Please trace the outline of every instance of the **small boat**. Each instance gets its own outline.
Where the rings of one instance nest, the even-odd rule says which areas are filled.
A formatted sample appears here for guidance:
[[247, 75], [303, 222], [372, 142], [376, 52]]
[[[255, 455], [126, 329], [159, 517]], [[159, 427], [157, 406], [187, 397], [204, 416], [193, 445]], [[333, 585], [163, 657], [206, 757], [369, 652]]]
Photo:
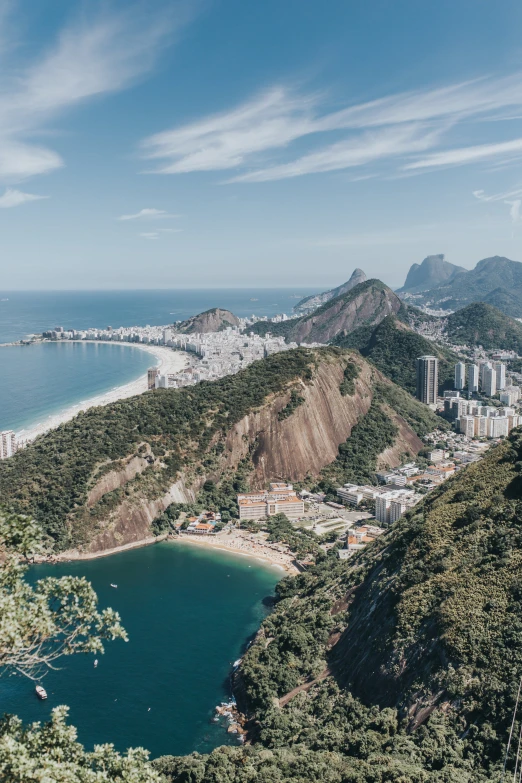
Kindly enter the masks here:
[[37, 685], [35, 689], [37, 695], [39, 699], [43, 700], [47, 699], [47, 693], [45, 689], [40, 685]]
[[111, 583], [110, 585], [111, 587], [116, 589], [117, 588], [117, 584], [115, 584]]
[[94, 667], [95, 669], [98, 665], [98, 659], [95, 659], [94, 662]]

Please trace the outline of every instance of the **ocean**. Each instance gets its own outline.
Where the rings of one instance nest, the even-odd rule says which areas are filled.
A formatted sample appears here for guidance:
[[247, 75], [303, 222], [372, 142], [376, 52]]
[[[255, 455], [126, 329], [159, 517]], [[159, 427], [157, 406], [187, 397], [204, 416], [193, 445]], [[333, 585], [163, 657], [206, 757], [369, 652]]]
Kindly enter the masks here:
[[267, 611], [264, 599], [272, 595], [282, 570], [262, 564], [254, 559], [184, 543], [163, 543], [90, 561], [34, 566], [29, 579], [64, 575], [85, 576], [97, 591], [101, 608], [109, 606], [119, 611], [130, 642], [108, 641], [95, 669], [93, 655], [79, 655], [63, 658], [58, 663], [60, 670], [48, 673], [41, 681], [49, 695], [47, 701], [39, 701], [34, 692], [34, 683], [21, 675], [0, 679], [0, 713], [15, 713], [26, 722], [48, 719], [53, 707], [63, 704], [70, 706], [70, 722], [77, 727], [80, 741], [90, 750], [95, 743], [113, 742], [119, 751], [138, 746], [147, 748], [154, 757], [166, 754], [186, 754], [193, 751], [206, 752], [221, 744], [237, 744], [237, 739], [226, 732], [226, 726], [212, 722], [215, 706], [230, 699], [229, 678], [233, 662], [242, 654], [247, 641], [257, 630]]
[[[227, 309], [242, 317], [253, 314], [271, 316], [284, 311], [290, 314], [296, 301], [314, 291], [304, 289], [237, 289], [85, 292], [0, 292], [0, 343], [16, 342], [27, 335], [58, 326], [80, 329], [95, 327], [169, 324], [217, 306]], [[58, 413], [72, 405], [131, 381], [143, 374], [155, 362], [152, 356], [130, 346], [41, 344], [28, 346], [0, 346], [0, 429], [22, 430], [38, 423], [48, 416]]]

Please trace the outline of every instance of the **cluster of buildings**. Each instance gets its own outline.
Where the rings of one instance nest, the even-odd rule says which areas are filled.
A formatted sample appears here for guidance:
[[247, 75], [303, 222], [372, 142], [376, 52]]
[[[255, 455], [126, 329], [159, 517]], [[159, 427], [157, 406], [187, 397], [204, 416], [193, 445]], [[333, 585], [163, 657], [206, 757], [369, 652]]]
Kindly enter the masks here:
[[247, 334], [241, 332], [239, 327], [228, 327], [221, 332], [188, 334], [173, 333], [167, 344], [172, 348], [188, 352], [198, 358], [197, 363], [175, 376], [157, 378], [156, 387], [162, 388], [183, 386], [205, 380], [215, 380], [224, 376], [237, 373], [253, 362], [279, 352], [298, 348], [296, 343], [285, 343], [284, 337], [262, 336], [253, 333]]
[[[215, 529], [216, 525], [221, 522], [221, 514], [216, 512], [208, 511], [204, 511], [197, 516], [188, 517], [188, 525], [185, 530], [180, 530], [181, 533], [205, 535], [216, 533]], [[181, 522], [176, 526], [181, 527]]]
[[396, 521], [422, 499], [422, 495], [418, 494], [412, 489], [407, 489], [403, 487], [378, 487], [366, 485], [362, 486], [350, 484], [346, 484], [337, 490], [337, 495], [347, 504], [357, 506], [363, 500], [375, 501], [375, 518], [381, 525], [389, 525]]
[[0, 432], [0, 460], [5, 459], [14, 455], [20, 446], [17, 441], [14, 431], [10, 430]]
[[249, 519], [253, 520], [271, 516], [282, 512], [290, 519], [297, 519], [303, 516], [305, 511], [303, 499], [298, 496], [292, 485], [278, 482], [272, 482], [269, 490], [262, 490], [258, 492], [238, 494], [237, 498], [240, 520]]
[[461, 361], [455, 365], [455, 389], [462, 392], [466, 387], [466, 379], [467, 381], [467, 388], [469, 395], [477, 394], [481, 392], [488, 397], [493, 397], [498, 393], [503, 392], [506, 388], [506, 365], [500, 361], [488, 361], [486, 360], [468, 365]]

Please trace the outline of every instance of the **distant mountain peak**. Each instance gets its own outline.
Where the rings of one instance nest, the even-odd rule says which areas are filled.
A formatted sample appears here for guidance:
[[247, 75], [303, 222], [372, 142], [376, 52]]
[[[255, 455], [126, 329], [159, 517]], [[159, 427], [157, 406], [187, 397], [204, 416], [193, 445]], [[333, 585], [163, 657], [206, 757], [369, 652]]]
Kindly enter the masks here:
[[324, 292], [306, 297], [298, 302], [293, 308], [295, 313], [299, 315], [308, 313], [316, 309], [330, 300], [346, 293], [361, 283], [366, 281], [367, 277], [364, 271], [359, 268], [355, 268], [348, 281], [337, 287]]
[[410, 268], [404, 286], [398, 291], [401, 293], [416, 293], [428, 290], [450, 281], [456, 274], [467, 271], [462, 267], [446, 262], [444, 254], [434, 254], [426, 257], [421, 264], [414, 263]]

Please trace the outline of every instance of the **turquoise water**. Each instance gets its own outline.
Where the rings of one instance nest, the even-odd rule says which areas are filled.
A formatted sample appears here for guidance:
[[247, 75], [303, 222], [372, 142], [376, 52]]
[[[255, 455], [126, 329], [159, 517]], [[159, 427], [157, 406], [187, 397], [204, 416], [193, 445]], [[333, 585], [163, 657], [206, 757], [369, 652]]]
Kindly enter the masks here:
[[2, 379], [0, 386], [0, 430], [11, 429], [18, 431], [44, 420], [48, 416], [89, 398], [131, 381], [144, 374], [148, 367], [158, 364], [156, 358], [148, 352], [129, 346], [72, 342], [74, 343], [43, 343], [27, 346], [0, 346], [0, 364]]
[[278, 569], [263, 566], [249, 558], [175, 542], [160, 544], [92, 561], [38, 566], [31, 570], [36, 577], [70, 574], [87, 576], [96, 590], [102, 607], [110, 606], [119, 611], [131, 641], [108, 643], [97, 668], [93, 668], [93, 656], [78, 656], [62, 659], [62, 671], [49, 673], [43, 680], [49, 698], [42, 703], [35, 697], [33, 683], [19, 676], [0, 680], [0, 711], [18, 714], [25, 721], [46, 720], [54, 706], [67, 703], [70, 707], [70, 721], [79, 729], [79, 739], [90, 748], [94, 743], [113, 742], [120, 751], [132, 746], [144, 746], [154, 755], [205, 752], [221, 744], [236, 742], [223, 727], [211, 721], [214, 707], [230, 695], [228, 680], [232, 662], [239, 657], [247, 640], [257, 629], [266, 612], [262, 599], [272, 594], [282, 572]]

